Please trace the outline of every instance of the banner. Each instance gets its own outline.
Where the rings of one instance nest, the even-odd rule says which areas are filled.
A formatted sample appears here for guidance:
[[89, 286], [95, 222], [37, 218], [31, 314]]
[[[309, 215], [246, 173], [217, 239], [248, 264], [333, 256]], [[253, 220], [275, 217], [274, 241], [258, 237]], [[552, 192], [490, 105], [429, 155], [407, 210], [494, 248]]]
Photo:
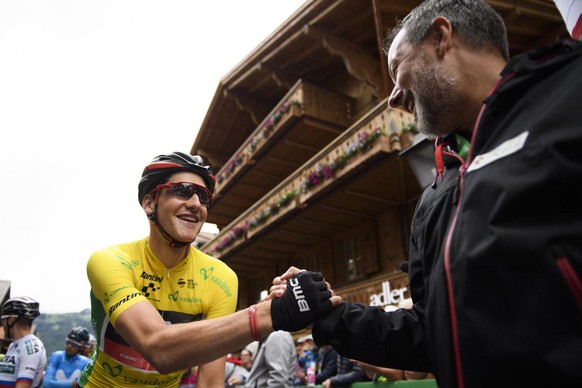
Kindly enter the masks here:
[[578, 40], [582, 40], [582, 0], [554, 0], [554, 1], [564, 20], [567, 28], [569, 32], [573, 38]]

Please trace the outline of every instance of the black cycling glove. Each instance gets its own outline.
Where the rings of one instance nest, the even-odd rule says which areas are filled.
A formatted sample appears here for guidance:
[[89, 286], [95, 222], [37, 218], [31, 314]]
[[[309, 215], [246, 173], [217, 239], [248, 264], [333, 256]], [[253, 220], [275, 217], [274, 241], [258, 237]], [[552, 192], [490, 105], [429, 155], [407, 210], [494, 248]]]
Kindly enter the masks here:
[[311, 324], [318, 318], [332, 309], [332, 304], [330, 300], [331, 292], [327, 289], [327, 285], [321, 273], [317, 273], [305, 271], [287, 281], [287, 288], [282, 297], [272, 299], [271, 306], [271, 313], [272, 323], [274, 330], [281, 330], [293, 332], [304, 328]]

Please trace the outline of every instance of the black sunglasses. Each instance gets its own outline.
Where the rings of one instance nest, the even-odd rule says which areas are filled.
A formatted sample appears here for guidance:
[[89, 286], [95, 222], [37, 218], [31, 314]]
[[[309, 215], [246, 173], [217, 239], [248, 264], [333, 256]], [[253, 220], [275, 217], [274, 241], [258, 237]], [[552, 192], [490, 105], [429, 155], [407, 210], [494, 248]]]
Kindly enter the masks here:
[[158, 185], [151, 192], [152, 194], [163, 189], [167, 189], [166, 193], [171, 196], [187, 201], [195, 194], [197, 195], [201, 205], [208, 207], [212, 204], [213, 197], [210, 191], [206, 187], [190, 182], [172, 182]]

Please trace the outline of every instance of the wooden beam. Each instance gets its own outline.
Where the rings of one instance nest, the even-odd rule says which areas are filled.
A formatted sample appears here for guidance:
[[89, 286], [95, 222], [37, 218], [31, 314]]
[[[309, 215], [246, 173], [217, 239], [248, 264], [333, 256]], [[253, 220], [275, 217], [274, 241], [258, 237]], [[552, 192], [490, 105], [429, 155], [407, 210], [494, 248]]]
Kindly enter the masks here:
[[392, 205], [396, 206], [400, 205], [398, 204], [400, 203], [389, 200], [388, 200], [382, 197], [374, 196], [360, 192], [359, 192], [352, 190], [347, 189], [343, 191], [347, 194], [355, 196], [366, 199], [369, 199], [375, 201]]
[[348, 72], [357, 79], [367, 84], [372, 87], [378, 96], [381, 94], [383, 82], [378, 65], [378, 59], [369, 56], [367, 52], [359, 46], [339, 38], [325, 31], [315, 27], [309, 26], [304, 27], [306, 35], [319, 40], [323, 46], [330, 54], [339, 56], [342, 60]]
[[327, 205], [319, 205], [319, 207], [325, 210], [329, 210], [335, 212], [356, 216], [368, 219], [374, 220], [376, 217], [373, 215], [365, 215], [360, 212], [356, 212], [347, 210], [345, 209]]
[[537, 7], [525, 5], [516, 5], [514, 1], [494, 0], [485, 0], [489, 5], [495, 9], [505, 11], [509, 11], [516, 10], [519, 14], [524, 15], [542, 20], [546, 20], [556, 23], [564, 22], [552, 1], [547, 4], [537, 3]]
[[259, 125], [260, 121], [257, 117], [264, 117], [264, 108], [261, 107], [265, 105], [255, 101], [248, 95], [242, 95], [230, 88], [223, 91], [223, 95], [224, 97], [233, 101], [239, 110], [248, 113], [254, 125], [257, 126]]
[[298, 76], [294, 74], [293, 75], [271, 66], [261, 61], [259, 69], [264, 71], [268, 73], [273, 81], [280, 87], [283, 89], [290, 89], [297, 82]]
[[327, 222], [317, 221], [303, 217], [299, 217], [298, 220], [299, 222], [322, 227], [336, 229], [347, 231], [347, 230], [351, 229], [351, 225], [350, 227], [341, 226], [335, 223], [331, 223]]

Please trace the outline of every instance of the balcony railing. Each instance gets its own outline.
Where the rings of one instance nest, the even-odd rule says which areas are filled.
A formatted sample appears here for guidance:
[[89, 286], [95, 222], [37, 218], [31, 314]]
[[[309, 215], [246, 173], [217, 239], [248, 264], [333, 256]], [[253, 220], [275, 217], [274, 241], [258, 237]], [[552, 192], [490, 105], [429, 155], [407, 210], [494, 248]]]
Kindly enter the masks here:
[[303, 82], [299, 80], [279, 103], [259, 125], [217, 174], [216, 194], [218, 195], [239, 173], [249, 167], [255, 159], [267, 151], [272, 140], [291, 127], [287, 122], [305, 115], [333, 124], [347, 128], [353, 122], [353, 100], [349, 97]]
[[400, 151], [405, 137], [414, 124], [412, 115], [389, 108], [384, 101], [308, 161], [298, 170], [273, 189], [219, 233], [216, 238], [205, 245], [202, 250], [219, 258], [259, 233], [273, 223], [285, 216], [304, 207], [313, 196], [323, 193], [334, 180], [348, 174], [361, 163], [379, 153], [390, 153]]

